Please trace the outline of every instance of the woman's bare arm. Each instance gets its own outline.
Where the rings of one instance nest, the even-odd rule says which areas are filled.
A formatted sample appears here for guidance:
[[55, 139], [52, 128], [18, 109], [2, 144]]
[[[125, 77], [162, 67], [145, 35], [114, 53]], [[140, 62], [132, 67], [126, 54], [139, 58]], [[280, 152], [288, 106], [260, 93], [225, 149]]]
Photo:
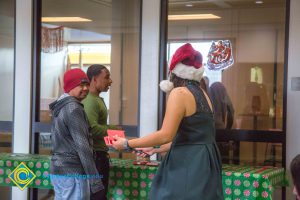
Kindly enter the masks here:
[[[167, 104], [166, 113], [164, 118], [162, 127], [161, 129], [146, 136], [141, 138], [133, 139], [128, 141], [129, 146], [133, 148], [140, 147], [149, 147], [161, 145], [171, 142], [175, 136], [178, 128], [183, 117], [186, 116], [187, 107], [191, 103], [187, 101], [188, 92], [190, 96], [191, 95], [189, 91], [185, 88], [181, 87], [180, 88], [176, 88], [172, 90], [169, 96]], [[124, 139], [116, 137], [113, 144], [114, 148], [119, 149], [123, 149]]]

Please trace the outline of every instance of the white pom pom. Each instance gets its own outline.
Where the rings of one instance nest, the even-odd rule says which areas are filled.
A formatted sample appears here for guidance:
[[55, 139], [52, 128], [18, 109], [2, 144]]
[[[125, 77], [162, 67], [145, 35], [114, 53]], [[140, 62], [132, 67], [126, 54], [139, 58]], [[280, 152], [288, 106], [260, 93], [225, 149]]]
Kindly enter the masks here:
[[160, 85], [160, 89], [165, 92], [166, 92], [166, 93], [171, 91], [174, 87], [174, 86], [173, 82], [171, 82], [168, 80], [165, 80], [161, 81], [159, 85]]

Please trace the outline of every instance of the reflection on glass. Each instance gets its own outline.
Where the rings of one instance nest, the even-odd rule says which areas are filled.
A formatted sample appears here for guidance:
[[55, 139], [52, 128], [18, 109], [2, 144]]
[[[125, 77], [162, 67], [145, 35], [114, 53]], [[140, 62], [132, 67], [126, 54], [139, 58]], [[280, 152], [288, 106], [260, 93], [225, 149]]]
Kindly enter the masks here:
[[[218, 74], [211, 74], [212, 71], [207, 68], [205, 72], [210, 81], [210, 85], [217, 81], [222, 82], [225, 86], [232, 101], [235, 112], [233, 128], [255, 130], [282, 130], [283, 85], [285, 29], [285, 0], [281, 0], [267, 1], [260, 5], [256, 4], [252, 1], [240, 1], [232, 0], [224, 1], [218, 0], [211, 2], [194, 1], [192, 7], [187, 7], [184, 2], [179, 2], [175, 0], [170, 0], [168, 4], [169, 15], [182, 15], [198, 13], [212, 14], [221, 17], [217, 19], [171, 20], [168, 21], [168, 42], [170, 46], [168, 55], [172, 55], [172, 44], [189, 42], [194, 46], [215, 41], [220, 41], [230, 40], [234, 64], [230, 67], [224, 70], [218, 71]], [[203, 55], [204, 64], [207, 61], [208, 49], [202, 45], [197, 48]]]
[[[1, 0], [0, 3], [0, 54], [1, 61], [0, 74], [0, 97], [1, 101], [0, 108], [0, 121], [13, 121], [13, 99], [14, 77], [14, 31], [15, 12], [14, 14], [15, 1], [11, 0]], [[12, 153], [12, 132], [5, 132], [0, 129], [0, 153]], [[6, 200], [11, 199], [11, 187], [0, 187], [1, 200], [2, 199]], [[0, 171], [4, 172], [3, 166], [0, 166]], [[1, 177], [0, 184], [4, 181]]]
[[251, 105], [252, 109], [252, 112], [255, 113], [260, 113], [261, 109], [261, 100], [259, 96], [252, 96], [252, 107]]
[[52, 144], [51, 137], [51, 133], [40, 133], [39, 142], [39, 153], [45, 155], [51, 155]]
[[0, 130], [0, 153], [11, 153], [12, 151], [12, 136], [11, 132], [1, 132]]
[[255, 166], [271, 166], [282, 167], [282, 144], [278, 143], [274, 143], [252, 142], [244, 142], [230, 141], [228, 142], [224, 142], [218, 143], [218, 147], [219, 147], [222, 159], [222, 163], [227, 164], [235, 164]]
[[256, 143], [250, 142], [240, 142], [240, 148], [239, 152], [240, 164], [247, 164], [261, 166], [273, 166], [282, 167], [282, 145], [278, 143], [270, 143], [254, 142]]
[[[11, 153], [12, 151], [12, 136], [11, 132], [1, 132], [0, 130], [0, 153]], [[2, 187], [0, 186], [0, 188], [1, 199], [6, 200], [6, 199], [9, 200], [11, 197], [11, 187]], [[3, 165], [0, 165], [0, 174], [1, 176], [1, 172], [5, 173], [5, 169], [3, 167]], [[4, 182], [5, 181], [2, 176], [1, 178], [0, 176], [0, 185]]]
[[14, 1], [8, 0], [1, 0], [0, 3], [0, 56], [1, 60], [0, 75], [0, 97], [1, 101], [0, 108], [0, 121], [12, 121], [13, 117], [13, 104], [14, 70], [14, 13]]

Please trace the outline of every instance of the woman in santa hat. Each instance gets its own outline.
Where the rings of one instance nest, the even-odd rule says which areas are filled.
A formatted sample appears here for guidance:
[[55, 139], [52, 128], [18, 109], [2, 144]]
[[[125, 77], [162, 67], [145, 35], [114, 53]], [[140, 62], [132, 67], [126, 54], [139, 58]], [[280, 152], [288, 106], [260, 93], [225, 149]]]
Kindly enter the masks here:
[[150, 200], [182, 200], [189, 199], [193, 200], [197, 199], [202, 200], [223, 200], [221, 166], [221, 161], [219, 152], [215, 140], [215, 132], [213, 110], [212, 104], [207, 94], [200, 88], [199, 83], [203, 75], [204, 69], [202, 65], [202, 55], [189, 44], [185, 44], [178, 49], [173, 56], [170, 65], [170, 75], [169, 80], [162, 81], [160, 85], [161, 89], [166, 92], [170, 92], [167, 103], [166, 112], [161, 129], [144, 137], [130, 140], [122, 138], [116, 137], [114, 142], [113, 147], [119, 150], [125, 149], [129, 150], [133, 148], [158, 146], [172, 142], [170, 149], [162, 162], [152, 183], [151, 190], [149, 197]]

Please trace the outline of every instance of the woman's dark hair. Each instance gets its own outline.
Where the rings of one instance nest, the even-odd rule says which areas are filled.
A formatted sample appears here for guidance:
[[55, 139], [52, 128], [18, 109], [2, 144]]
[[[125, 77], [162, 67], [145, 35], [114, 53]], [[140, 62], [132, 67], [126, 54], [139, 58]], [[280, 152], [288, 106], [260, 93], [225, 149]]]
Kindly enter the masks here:
[[205, 80], [202, 78], [200, 81], [200, 87], [207, 93], [208, 93], [207, 86]]
[[174, 88], [179, 87], [187, 86], [189, 84], [194, 84], [199, 86], [200, 84], [200, 82], [192, 80], [184, 79], [177, 76], [173, 73], [171, 73], [170, 77], [170, 81], [173, 82], [174, 86]]
[[225, 128], [229, 129], [232, 127], [234, 118], [234, 109], [231, 100], [223, 83], [219, 82], [215, 82], [210, 86], [209, 91], [209, 93], [214, 107], [216, 127], [220, 129], [225, 129]]
[[298, 154], [292, 161], [290, 165], [291, 175], [292, 173], [292, 178], [298, 194], [299, 194], [300, 190], [300, 154]]
[[90, 66], [87, 71], [87, 75], [90, 81], [91, 81], [93, 77], [99, 75], [102, 71], [104, 69], [109, 70], [103, 65], [98, 64], [94, 64]]

